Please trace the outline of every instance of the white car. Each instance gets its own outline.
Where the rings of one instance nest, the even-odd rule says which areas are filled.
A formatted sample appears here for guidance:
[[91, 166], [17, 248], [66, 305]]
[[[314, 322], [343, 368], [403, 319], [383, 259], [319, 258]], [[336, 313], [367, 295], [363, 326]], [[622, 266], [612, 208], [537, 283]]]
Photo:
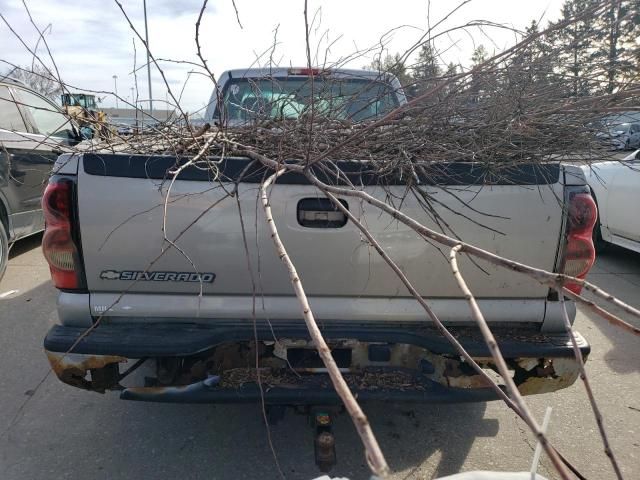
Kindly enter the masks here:
[[612, 148], [617, 150], [621, 149], [626, 150], [640, 148], [640, 123], [620, 123], [615, 125], [611, 125], [608, 134], [600, 134], [600, 138], [605, 139], [609, 143]]
[[597, 203], [599, 220], [594, 230], [594, 242], [600, 250], [609, 243], [615, 244], [640, 253], [640, 215], [637, 210], [640, 206], [640, 149], [619, 161], [609, 161], [596, 163], [583, 167], [588, 182], [592, 190], [593, 196]]

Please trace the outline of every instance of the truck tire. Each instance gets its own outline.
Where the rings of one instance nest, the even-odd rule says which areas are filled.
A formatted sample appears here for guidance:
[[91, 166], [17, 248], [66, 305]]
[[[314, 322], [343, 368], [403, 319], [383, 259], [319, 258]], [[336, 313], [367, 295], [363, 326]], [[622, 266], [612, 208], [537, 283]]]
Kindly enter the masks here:
[[609, 246], [609, 242], [605, 241], [602, 237], [600, 224], [600, 220], [599, 216], [593, 230], [593, 241], [595, 249], [598, 254], [605, 252], [608, 246]]
[[6, 233], [5, 227], [2, 221], [0, 221], [0, 281], [3, 277], [7, 266], [9, 249], [7, 231]]
[[597, 254], [602, 253], [608, 248], [609, 242], [605, 241], [602, 236], [601, 231], [601, 221], [599, 211], [599, 206], [597, 198], [594, 191], [590, 188], [592, 198], [593, 198], [597, 208], [598, 208], [598, 213], [595, 225], [594, 226], [592, 236], [594, 246]]

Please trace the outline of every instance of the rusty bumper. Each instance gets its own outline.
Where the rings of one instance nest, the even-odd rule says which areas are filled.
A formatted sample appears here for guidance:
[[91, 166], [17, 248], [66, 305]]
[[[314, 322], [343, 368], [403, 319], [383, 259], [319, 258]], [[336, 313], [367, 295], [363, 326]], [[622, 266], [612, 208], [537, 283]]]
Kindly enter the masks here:
[[[236, 403], [260, 401], [260, 392], [256, 385], [255, 369], [247, 368], [247, 358], [254, 358], [258, 349], [263, 384], [266, 380], [265, 401], [274, 404], [327, 404], [340, 402], [322, 369], [308, 362], [303, 352], [314, 350], [303, 324], [274, 323], [273, 330], [267, 325], [257, 325], [258, 348], [256, 346], [252, 324], [212, 325], [181, 324], [155, 325], [100, 325], [83, 338], [84, 328], [54, 326], [45, 339], [45, 350], [53, 369], [60, 380], [73, 386], [93, 391], [120, 390], [122, 399], [185, 403]], [[332, 324], [324, 326], [323, 333], [334, 351], [344, 353], [343, 370], [351, 387], [361, 401], [375, 400], [420, 403], [485, 401], [497, 398], [483, 378], [462, 361], [456, 351], [436, 330], [419, 325]], [[568, 337], [564, 335], [545, 335], [525, 327], [494, 329], [500, 347], [512, 370], [514, 380], [523, 394], [546, 393], [570, 386], [578, 378], [578, 369]], [[151, 386], [121, 386], [123, 363], [142, 358], [154, 360], [159, 368], [158, 383]], [[488, 350], [478, 331], [473, 328], [454, 328], [453, 332], [467, 350], [486, 371], [493, 374], [495, 369]], [[589, 355], [590, 347], [578, 333], [579, 345], [584, 356]]]
[[[173, 403], [216, 403], [220, 404], [257, 403], [261, 401], [261, 393], [256, 384], [247, 384], [231, 389], [208, 385], [206, 381], [178, 387], [133, 387], [124, 389], [119, 398], [127, 400]], [[425, 380], [419, 388], [387, 389], [352, 389], [354, 394], [360, 403], [367, 402], [421, 403], [426, 404], [453, 403], [464, 403], [496, 400], [497, 396], [491, 388], [466, 389], [445, 387], [433, 381]], [[326, 387], [303, 386], [299, 388], [280, 387], [266, 388], [263, 393], [265, 404], [270, 405], [336, 405], [342, 403], [340, 399], [333, 388]]]

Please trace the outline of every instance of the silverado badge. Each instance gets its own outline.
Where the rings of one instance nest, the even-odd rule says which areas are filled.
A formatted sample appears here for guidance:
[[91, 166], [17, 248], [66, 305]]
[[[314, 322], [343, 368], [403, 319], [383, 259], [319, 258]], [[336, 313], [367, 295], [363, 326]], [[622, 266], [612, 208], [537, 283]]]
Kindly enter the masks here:
[[172, 281], [170, 282], [209, 283], [213, 283], [215, 277], [215, 273], [205, 272], [201, 273], [195, 272], [182, 272], [160, 271], [129, 271], [105, 270], [100, 273], [100, 279], [105, 280], [151, 281], [162, 282]]

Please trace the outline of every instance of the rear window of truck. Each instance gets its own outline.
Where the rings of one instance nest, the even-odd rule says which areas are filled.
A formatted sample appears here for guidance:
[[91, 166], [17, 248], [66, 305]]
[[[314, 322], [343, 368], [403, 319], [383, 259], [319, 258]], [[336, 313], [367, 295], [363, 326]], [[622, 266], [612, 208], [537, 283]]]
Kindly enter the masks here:
[[[337, 78], [329, 76], [314, 76], [313, 80], [309, 77], [291, 77], [256, 79], [252, 78], [233, 79], [226, 83], [223, 93], [224, 118], [233, 123], [272, 119], [277, 120], [296, 119], [303, 115], [310, 115], [313, 110], [313, 115], [342, 120], [361, 121], [382, 116], [399, 105], [398, 98], [392, 86], [386, 83], [367, 79]], [[217, 112], [218, 119], [221, 112]]]

